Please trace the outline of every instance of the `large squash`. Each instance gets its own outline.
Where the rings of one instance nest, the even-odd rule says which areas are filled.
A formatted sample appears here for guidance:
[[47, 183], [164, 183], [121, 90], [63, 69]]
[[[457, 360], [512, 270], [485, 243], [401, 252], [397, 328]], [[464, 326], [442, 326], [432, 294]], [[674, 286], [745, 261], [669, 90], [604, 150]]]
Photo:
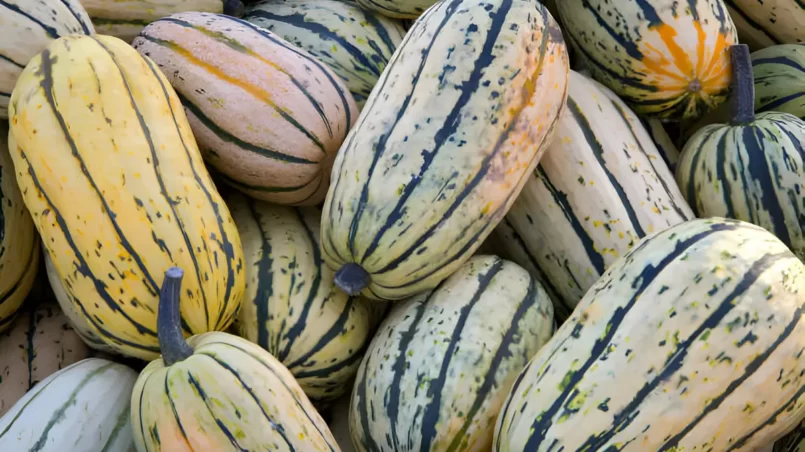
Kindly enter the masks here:
[[156, 21], [145, 27], [132, 44], [140, 53], [152, 59], [170, 81], [182, 102], [205, 161], [215, 167], [226, 182], [255, 198], [282, 204], [313, 205], [321, 203], [329, 185], [333, 159], [357, 116], [357, 107], [344, 82], [327, 67], [304, 50], [297, 48], [273, 33], [250, 23], [222, 15], [191, 12], [173, 15]]
[[405, 298], [433, 288], [468, 259], [506, 213], [541, 155], [565, 101], [568, 67], [566, 48], [557, 24], [544, 6], [535, 0], [494, 0], [484, 3], [448, 0], [435, 4], [414, 24], [373, 90], [356, 125], [338, 153], [332, 173], [334, 179], [327, 196], [322, 217], [322, 244], [325, 261], [336, 273], [336, 284], [348, 293], [389, 300]]
[[162, 356], [148, 364], [141, 373], [131, 394], [131, 414], [135, 442], [139, 452], [246, 451], [262, 451], [275, 450], [309, 452], [325, 451], [338, 452], [338, 446], [324, 421], [308, 399], [290, 372], [270, 354], [256, 344], [224, 332], [213, 332], [194, 336], [185, 341], [180, 325], [179, 304], [183, 271], [175, 267], [167, 269], [163, 283], [159, 308], [159, 334]]
[[722, 0], [701, 0], [694, 2], [678, 2], [666, 0], [561, 0], [556, 3], [564, 25], [563, 30], [576, 45], [593, 77], [614, 91], [637, 113], [646, 116], [675, 120], [697, 117], [721, 104], [727, 98], [730, 82], [728, 47], [737, 42], [735, 27]]
[[8, 118], [8, 105], [12, 91], [21, 72], [33, 57], [44, 49], [52, 40], [66, 35], [78, 33], [90, 35], [96, 32], [86, 12], [78, 0], [5, 0], [0, 3], [0, 119]]
[[244, 288], [243, 256], [239, 236], [228, 210], [209, 177], [176, 94], [155, 64], [115, 37], [74, 35], [57, 39], [25, 68], [12, 95], [10, 148], [22, 195], [70, 300], [97, 336], [120, 353], [145, 359], [159, 355], [156, 321], [160, 275], [175, 262], [189, 269], [182, 323], [187, 334], [227, 328], [239, 306]]
[[755, 106], [756, 112], [776, 111], [792, 114], [805, 120], [805, 45], [799, 44], [788, 44], [768, 47], [751, 54], [753, 75], [755, 80]]
[[462, 450], [487, 451], [491, 449], [493, 424], [507, 391], [528, 361], [550, 338], [554, 328], [553, 307], [541, 285], [520, 266], [493, 256], [474, 256], [433, 291], [395, 303], [371, 343], [359, 370], [353, 391], [350, 409], [350, 429], [355, 447], [360, 451], [453, 451]]
[[800, 0], [725, 0], [730, 15], [734, 22], [737, 29], [740, 42], [749, 45], [754, 51], [779, 44], [786, 44], [805, 43], [805, 4]]
[[764, 229], [744, 222], [714, 218], [687, 221], [646, 238], [614, 263], [589, 291], [571, 316], [518, 376], [499, 415], [495, 430], [495, 452], [602, 451], [644, 452], [651, 451], [755, 451], [794, 427], [805, 414], [804, 380], [805, 362], [800, 358], [805, 345], [805, 298], [805, 266], [785, 245]]

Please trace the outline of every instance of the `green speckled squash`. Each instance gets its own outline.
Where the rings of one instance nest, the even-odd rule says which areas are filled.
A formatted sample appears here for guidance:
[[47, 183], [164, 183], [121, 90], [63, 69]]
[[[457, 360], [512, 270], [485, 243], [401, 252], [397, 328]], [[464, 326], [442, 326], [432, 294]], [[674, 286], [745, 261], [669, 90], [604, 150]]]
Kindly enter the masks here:
[[335, 272], [336, 285], [346, 292], [381, 300], [399, 300], [432, 289], [468, 259], [504, 216], [522, 188], [526, 175], [536, 166], [564, 106], [568, 73], [567, 53], [560, 29], [545, 7], [534, 0], [493, 0], [483, 3], [458, 0], [446, 0], [435, 4], [414, 24], [378, 81], [357, 122], [337, 154], [332, 173], [333, 181], [324, 203], [321, 234], [324, 260]]
[[738, 219], [756, 224], [772, 232], [798, 256], [805, 257], [805, 192], [805, 159], [802, 151], [805, 147], [805, 122], [790, 114], [774, 112], [754, 113], [754, 86], [748, 48], [743, 44], [732, 47], [735, 88], [731, 121], [727, 124], [713, 124], [699, 129], [686, 144], [676, 171], [676, 178], [681, 191], [698, 216], [703, 217], [715, 216]]
[[358, 451], [489, 451], [492, 443], [492, 425], [507, 391], [518, 373], [551, 336], [554, 325], [552, 304], [539, 283], [518, 265], [493, 256], [474, 256], [433, 291], [396, 303], [376, 334], [361, 365], [353, 391], [349, 418], [353, 443]]
[[805, 265], [780, 241], [761, 227], [739, 221], [714, 218], [686, 221], [642, 240], [634, 249], [616, 261], [584, 297], [572, 315], [518, 376], [500, 413], [495, 430], [494, 452], [610, 451], [637, 452], [723, 451], [755, 452], [793, 428], [805, 414], [805, 362], [800, 358], [805, 345]]
[[728, 47], [737, 42], [735, 27], [722, 0], [701, 0], [694, 2], [676, 2], [668, 0], [561, 0], [556, 3], [564, 26], [563, 30], [581, 53], [593, 77], [614, 91], [638, 114], [671, 120], [697, 117], [721, 104], [728, 95], [730, 79]]
[[244, 19], [276, 34], [292, 44], [307, 51], [316, 58], [329, 66], [339, 77], [345, 81], [359, 108], [362, 108], [372, 89], [406, 33], [400, 21], [382, 16], [351, 1], [337, 0], [264, 0], [246, 13]]
[[739, 38], [741, 43], [748, 44], [751, 49], [756, 50], [779, 44], [800, 43], [805, 43], [805, 3], [801, 0], [724, 0], [727, 6], [731, 17], [737, 29]]
[[770, 47], [751, 53], [755, 90], [755, 106], [756, 112], [776, 111], [792, 114], [805, 120], [805, 45], [793, 44], [789, 44]]
[[674, 172], [679, 158], [680, 152], [675, 140], [668, 131], [667, 126], [659, 120], [654, 118], [638, 118], [646, 131], [650, 136], [656, 147], [659, 154], [672, 174]]
[[321, 209], [316, 207], [292, 207], [273, 205], [233, 193], [227, 201], [240, 234], [244, 249], [247, 282], [245, 295], [237, 323], [239, 335], [263, 347], [288, 368], [308, 396], [315, 401], [330, 401], [347, 392], [374, 331], [386, 308], [385, 303], [349, 296], [333, 285], [333, 273], [323, 262], [319, 242]]

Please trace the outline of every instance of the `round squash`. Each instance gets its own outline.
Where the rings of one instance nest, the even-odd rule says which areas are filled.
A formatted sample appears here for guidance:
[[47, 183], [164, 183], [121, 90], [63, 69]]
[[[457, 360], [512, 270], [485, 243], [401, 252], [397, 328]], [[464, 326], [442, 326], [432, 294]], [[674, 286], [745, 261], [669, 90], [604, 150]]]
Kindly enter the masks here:
[[361, 364], [353, 390], [349, 419], [353, 443], [358, 451], [455, 451], [459, 450], [490, 451], [492, 444], [493, 424], [503, 401], [516, 376], [529, 360], [550, 338], [554, 328], [553, 307], [541, 285], [520, 266], [493, 256], [473, 256], [433, 291], [395, 303], [374, 337]]
[[75, 332], [64, 314], [56, 303], [48, 301], [40, 303], [34, 310], [23, 312], [17, 319], [10, 330], [0, 336], [0, 392], [0, 418], [4, 415], [25, 393], [42, 380], [61, 369], [90, 356], [90, 350]]
[[754, 84], [748, 47], [743, 44], [731, 47], [735, 84], [732, 102], [732, 115], [730, 123], [709, 125], [697, 131], [685, 145], [676, 172], [676, 178], [681, 191], [699, 217], [723, 217], [737, 219], [759, 225], [772, 232], [801, 258], [805, 258], [805, 222], [803, 218], [803, 183], [805, 179], [805, 160], [801, 151], [805, 148], [805, 122], [794, 115], [772, 111], [754, 114]]
[[249, 10], [243, 19], [270, 31], [294, 45], [307, 51], [316, 58], [330, 67], [347, 85], [358, 107], [362, 107], [397, 47], [406, 33], [400, 21], [384, 17], [351, 1], [333, 0], [265, 0]]
[[407, 19], [416, 19], [426, 10], [431, 6], [437, 2], [437, 0], [357, 0], [357, 3], [366, 8], [388, 17], [392, 18]]
[[799, 0], [726, 0], [725, 3], [737, 29], [740, 42], [746, 44], [754, 51], [779, 44], [805, 43], [805, 3]]
[[242, 249], [236, 226], [208, 174], [176, 94], [155, 64], [120, 39], [99, 34], [94, 36], [72, 35], [55, 40], [25, 68], [12, 94], [10, 148], [23, 198], [70, 301], [95, 334], [120, 354], [143, 359], [159, 356], [156, 321], [160, 275], [175, 263], [188, 268], [182, 326], [188, 334], [227, 329], [238, 310], [245, 286]]
[[93, 451], [136, 452], [130, 419], [130, 396], [138, 373], [125, 365], [99, 358], [87, 358], [53, 373], [32, 388], [0, 419], [0, 451], [34, 451], [38, 452]]
[[287, 367], [308, 396], [315, 401], [330, 401], [348, 391], [364, 352], [387, 305], [360, 297], [350, 297], [333, 285], [333, 272], [323, 263], [319, 241], [321, 209], [317, 207], [292, 207], [273, 205], [234, 194], [227, 199], [235, 222], [238, 227], [244, 249], [246, 272], [246, 292], [237, 323], [239, 335], [263, 347]]
[[638, 114], [670, 120], [697, 117], [721, 104], [728, 95], [730, 80], [728, 47], [737, 42], [735, 27], [722, 0], [701, 0], [697, 2], [673, 2], [666, 0], [563, 0], [556, 3], [564, 26], [563, 32], [567, 33], [583, 56], [587, 67], [594, 78], [614, 91]]
[[[32, 57], [45, 49], [51, 40], [71, 34], [93, 34], [95, 31], [87, 13], [79, 0], [5, 0], [0, 3], [0, 119], [8, 118], [8, 106], [12, 92], [19, 76]], [[0, 140], [5, 140], [4, 135]]]
[[313, 205], [321, 203], [327, 192], [333, 160], [358, 114], [357, 107], [344, 81], [306, 51], [298, 48], [271, 32], [248, 22], [221, 15], [192, 12], [172, 15], [154, 22], [147, 26], [132, 44], [138, 51], [154, 60], [170, 81], [182, 102], [205, 161], [217, 169], [224, 180], [252, 197], [280, 204]]
[[131, 394], [131, 414], [135, 442], [139, 452], [230, 451], [259, 450], [338, 451], [337, 444], [326, 424], [289, 371], [271, 355], [256, 344], [224, 332], [214, 332], [192, 336], [186, 341], [180, 326], [179, 303], [183, 271], [174, 266], [166, 271], [160, 296], [158, 329], [162, 356], [148, 364], [141, 373]]
[[[29, 212], [25, 204], [14, 173], [14, 167], [7, 143], [8, 127], [5, 121], [0, 120], [0, 332], [7, 330], [17, 315], [32, 287], [38, 271], [40, 259], [40, 240]], [[0, 11], [4, 6], [0, 5]]]

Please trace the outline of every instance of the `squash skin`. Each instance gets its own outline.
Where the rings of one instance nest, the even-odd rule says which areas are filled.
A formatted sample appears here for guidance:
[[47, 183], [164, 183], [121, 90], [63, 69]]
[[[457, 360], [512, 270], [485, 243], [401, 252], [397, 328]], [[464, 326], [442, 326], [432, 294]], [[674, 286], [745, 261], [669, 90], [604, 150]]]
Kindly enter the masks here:
[[[451, 0], [437, 3], [414, 23], [372, 92], [356, 124], [335, 159], [332, 184], [323, 207], [321, 240], [326, 263], [338, 273], [347, 264], [358, 264], [372, 279], [360, 294], [372, 299], [398, 300], [432, 289], [468, 259], [503, 217], [542, 154], [566, 98], [568, 63], [566, 49], [557, 25], [544, 6], [533, 0], [497, 0], [484, 4]], [[479, 30], [467, 36], [465, 30]]]
[[385, 304], [347, 295], [333, 285], [333, 272], [323, 263], [319, 242], [321, 209], [316, 207], [292, 207], [273, 205], [233, 193], [227, 200], [243, 243], [246, 269], [246, 291], [237, 322], [238, 335], [259, 345], [279, 360], [289, 369], [309, 398], [317, 402], [334, 400], [349, 390], [361, 359], [386, 308]]
[[280, 204], [315, 205], [322, 202], [327, 191], [333, 159], [357, 116], [358, 110], [344, 82], [327, 67], [305, 51], [297, 48], [278, 36], [251, 23], [227, 16], [193, 12], [172, 15], [149, 24], [134, 41], [133, 47], [156, 62], [179, 95], [205, 161], [215, 167], [227, 183], [255, 198]]
[[779, 440], [774, 443], [773, 448], [768, 452], [805, 452], [805, 419], [798, 426]]
[[357, 0], [357, 4], [390, 18], [405, 19], [416, 19], [420, 16], [430, 7], [438, 1], [436, 0]]
[[44, 49], [50, 41], [61, 36], [77, 33], [89, 35], [95, 32], [91, 21], [79, 0], [5, 0], [0, 6], [0, 53], [4, 58], [0, 58], [0, 119], [8, 118], [8, 105], [12, 91], [20, 74], [31, 58]]
[[[235, 224], [207, 173], [179, 101], [154, 63], [117, 38], [99, 35], [92, 37], [73, 35], [56, 40], [27, 66], [12, 94], [10, 148], [24, 200], [71, 301], [98, 337], [119, 353], [143, 359], [159, 356], [156, 323], [158, 283], [166, 268], [178, 264], [188, 269], [183, 297], [183, 323], [187, 334], [227, 328], [239, 307], [245, 284], [242, 249]], [[81, 82], [81, 89], [72, 90], [72, 81]], [[58, 176], [52, 176], [53, 167], [59, 169]], [[103, 151], [105, 159], [94, 158]]]
[[316, 451], [339, 451], [338, 447], [326, 424], [287, 369], [265, 350], [247, 340], [222, 332], [212, 332], [190, 337], [187, 341], [195, 352], [192, 356], [169, 367], [160, 359], [150, 362], [140, 374], [131, 396], [131, 414], [135, 443], [139, 452], [164, 452], [268, 450], [275, 446], [279, 450]]
[[15, 451], [64, 452], [66, 444], [71, 451], [97, 451], [136, 452], [131, 430], [129, 398], [138, 374], [127, 366], [100, 358], [87, 358], [53, 373], [26, 393], [0, 420], [0, 450]]
[[[693, 213], [675, 184], [674, 176], [664, 163], [653, 141], [636, 116], [616, 95], [599, 83], [576, 72], [570, 71], [567, 106], [558, 124], [555, 137], [506, 216], [506, 220], [522, 239], [529, 261], [534, 260], [559, 296], [555, 301], [564, 304], [564, 310], [572, 311], [578, 302], [609, 266], [643, 237], [693, 218]], [[515, 240], [501, 239], [504, 251], [522, 246]], [[525, 266], [527, 262], [517, 259], [516, 263]]]
[[304, 0], [265, 0], [249, 10], [244, 19], [276, 34], [294, 45], [307, 51], [316, 58], [330, 67], [346, 84], [352, 94], [358, 108], [362, 108], [377, 80], [406, 33], [400, 21], [388, 18], [348, 1], [336, 0], [319, 0], [315, 2]]
[[770, 47], [751, 53], [755, 90], [755, 106], [756, 112], [774, 111], [793, 114], [801, 119], [805, 119], [805, 45], [799, 44], [789, 44]]
[[90, 350], [75, 332], [57, 304], [49, 301], [40, 303], [34, 310], [22, 313], [15, 322], [12, 329], [0, 336], [0, 376], [0, 418], [33, 386], [57, 371], [83, 359], [90, 357]]
[[805, 43], [805, 5], [797, 0], [724, 0], [737, 29], [740, 42], [746, 44], [753, 50], [758, 50], [779, 44], [788, 44]]
[[802, 396], [804, 362], [797, 358], [805, 345], [805, 322], [802, 318], [805, 267], [780, 240], [761, 228], [741, 221], [714, 218], [690, 220], [646, 238], [609, 268], [585, 296], [573, 314], [519, 375], [497, 420], [494, 451], [603, 450], [613, 446], [625, 452], [689, 450], [752, 451], [767, 444], [795, 426], [805, 413], [805, 400]]
[[563, 30], [576, 45], [593, 77], [611, 89], [637, 113], [645, 116], [673, 120], [695, 118], [723, 103], [728, 95], [731, 78], [728, 48], [737, 42], [735, 27], [722, 0], [703, 0], [693, 3], [658, 0], [626, 0], [615, 3], [605, 0], [564, 0], [556, 3], [563, 22], [566, 26]]
[[433, 291], [395, 303], [374, 338], [359, 369], [350, 404], [350, 431], [357, 451], [489, 451], [492, 444], [492, 426], [507, 392], [519, 372], [552, 335], [554, 324], [552, 305], [541, 285], [522, 268], [495, 256], [474, 256]]

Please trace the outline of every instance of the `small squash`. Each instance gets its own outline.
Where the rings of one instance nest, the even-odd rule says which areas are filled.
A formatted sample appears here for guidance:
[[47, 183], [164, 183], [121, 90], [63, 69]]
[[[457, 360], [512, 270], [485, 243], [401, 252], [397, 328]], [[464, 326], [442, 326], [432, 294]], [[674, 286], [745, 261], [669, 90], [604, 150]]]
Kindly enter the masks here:
[[748, 47], [743, 44], [731, 47], [734, 88], [732, 103], [732, 115], [730, 123], [708, 125], [697, 131], [685, 145], [676, 172], [676, 178], [683, 195], [699, 217], [723, 217], [737, 219], [756, 224], [772, 232], [801, 258], [805, 258], [805, 223], [802, 222], [805, 178], [805, 162], [802, 152], [805, 147], [805, 122], [791, 114], [772, 111], [756, 114], [754, 108], [755, 97], [751, 62]]
[[139, 452], [239, 451], [256, 450], [338, 451], [338, 447], [326, 424], [287, 368], [259, 346], [244, 339], [222, 332], [213, 332], [192, 336], [186, 342], [180, 324], [179, 303], [183, 271], [176, 266], [166, 271], [160, 295], [158, 328], [162, 356], [148, 364], [137, 379], [131, 398], [134, 439]]

